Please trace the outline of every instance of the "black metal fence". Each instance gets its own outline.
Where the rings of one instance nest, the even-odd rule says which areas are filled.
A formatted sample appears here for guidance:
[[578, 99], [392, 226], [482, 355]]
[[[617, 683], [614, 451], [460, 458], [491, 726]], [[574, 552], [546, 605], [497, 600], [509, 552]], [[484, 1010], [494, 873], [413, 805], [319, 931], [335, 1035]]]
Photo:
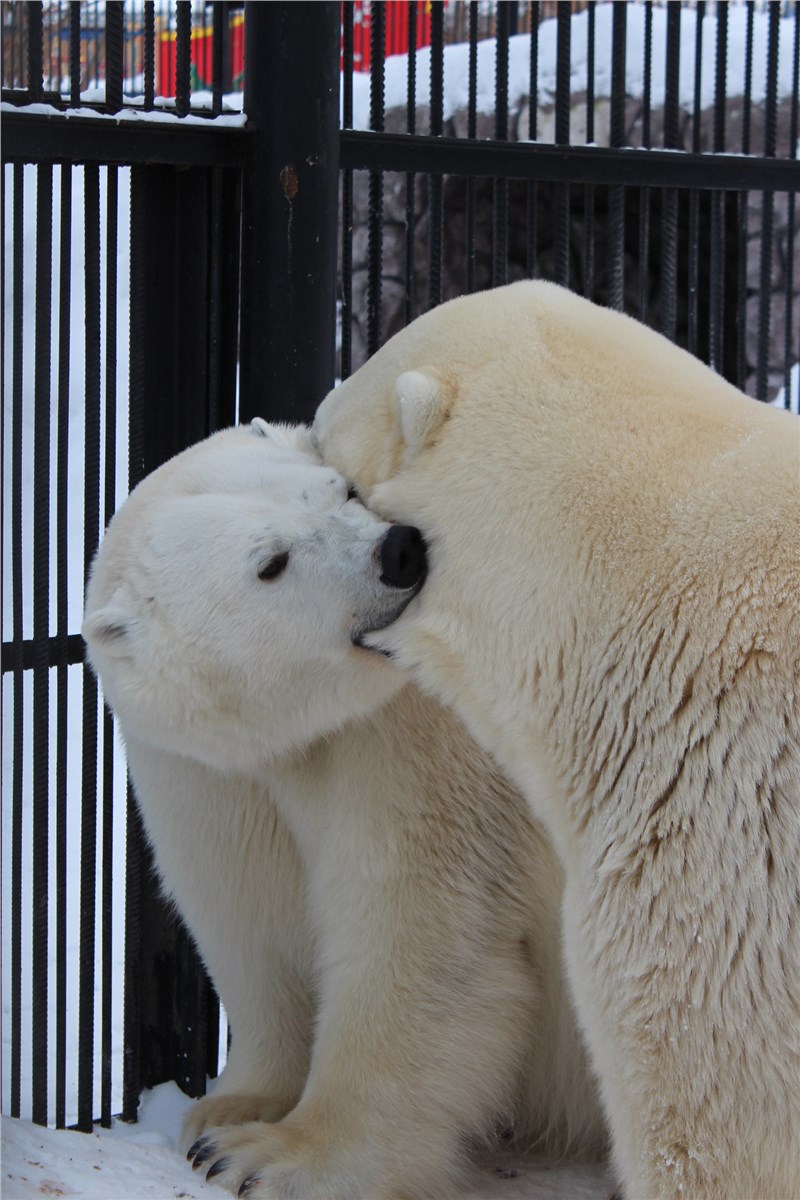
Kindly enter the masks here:
[[[796, 229], [800, 23], [797, 4], [588, 4], [434, 3], [424, 50], [418, 4], [403, 5], [409, 53], [385, 59], [386, 6], [370, 6], [370, 72], [353, 71], [354, 3], [277, 3], [244, 5], [244, 120], [229, 99], [233, 5], [174, 5], [175, 89], [166, 103], [156, 96], [156, 6], [107, 0], [102, 28], [104, 87], [87, 98], [81, 36], [93, 6], [14, 4], [24, 65], [3, 63], [3, 119], [3, 739], [3, 1111], [61, 1125], [134, 1116], [141, 1087], [172, 1078], [197, 1095], [225, 1052], [225, 1024], [186, 934], [160, 905], [114, 726], [83, 660], [79, 633], [85, 573], [104, 525], [135, 481], [174, 452], [235, 418], [308, 419], [324, 393], [416, 314], [450, 296], [528, 275], [547, 276], [655, 325], [759, 398], [796, 406], [800, 383], [800, 241]], [[125, 12], [142, 23], [141, 88], [125, 99]], [[191, 30], [210, 31], [211, 83], [196, 103]], [[57, 71], [44, 71], [47, 21], [59, 30]], [[464, 43], [445, 45], [446, 22], [463, 32]]]

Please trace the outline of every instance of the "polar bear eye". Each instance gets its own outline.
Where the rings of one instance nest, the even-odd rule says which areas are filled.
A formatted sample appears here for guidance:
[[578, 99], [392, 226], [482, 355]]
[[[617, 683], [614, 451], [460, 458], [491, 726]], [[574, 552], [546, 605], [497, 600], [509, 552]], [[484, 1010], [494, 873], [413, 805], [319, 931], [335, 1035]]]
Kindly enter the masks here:
[[277, 555], [261, 566], [258, 572], [259, 579], [263, 581], [269, 581], [278, 577], [284, 570], [288, 563], [289, 555], [288, 551]]

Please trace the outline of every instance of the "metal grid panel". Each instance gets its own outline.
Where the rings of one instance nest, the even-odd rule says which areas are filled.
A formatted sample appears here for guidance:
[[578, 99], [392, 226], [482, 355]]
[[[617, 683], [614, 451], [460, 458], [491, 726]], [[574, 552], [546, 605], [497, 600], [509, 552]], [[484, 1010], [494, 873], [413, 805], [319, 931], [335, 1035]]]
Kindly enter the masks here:
[[223, 111], [223, 97], [230, 96], [229, 106], [238, 107], [232, 94], [243, 89], [243, 3], [216, 2], [210, 15], [206, 4], [184, 0], [55, 0], [43, 4], [38, 0], [2, 0], [2, 17], [4, 32], [2, 79], [4, 98], [16, 103], [46, 102], [59, 108], [91, 105], [98, 112], [114, 113], [126, 106], [147, 111], [159, 109], [184, 115], [190, 110], [213, 116]]
[[[404, 322], [447, 297], [526, 276], [545, 276], [650, 323], [763, 401], [782, 390], [788, 404], [800, 385], [790, 373], [800, 356], [796, 195], [798, 188], [798, 7], [795, 3], [595, 4], [493, 4], [433, 5], [430, 44], [418, 50], [411, 32], [406, 55], [376, 66], [381, 34], [374, 20], [371, 76], [360, 75], [344, 55], [343, 205], [341, 375], [346, 376]], [[448, 45], [442, 31], [450, 16], [467, 40], [463, 45]], [[344, 3], [345, 47], [355, 6]], [[400, 172], [407, 180], [405, 213], [400, 212]], [[368, 190], [359, 172], [369, 172]]]

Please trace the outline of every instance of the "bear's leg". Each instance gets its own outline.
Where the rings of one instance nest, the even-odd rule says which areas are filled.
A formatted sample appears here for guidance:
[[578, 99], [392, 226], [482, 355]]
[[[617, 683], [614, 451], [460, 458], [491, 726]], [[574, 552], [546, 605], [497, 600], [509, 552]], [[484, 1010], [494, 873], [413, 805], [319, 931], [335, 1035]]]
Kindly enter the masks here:
[[[232, 1190], [265, 1197], [346, 1197], [350, 1200], [384, 1200], [402, 1195], [442, 1197], [451, 1193], [467, 1172], [469, 1137], [485, 1136], [513, 1121], [536, 1014], [537, 990], [525, 941], [524, 915], [507, 896], [499, 894], [491, 871], [487, 873], [485, 837], [480, 833], [473, 846], [454, 822], [396, 814], [372, 795], [366, 803], [355, 805], [337, 802], [332, 824], [333, 796], [326, 796], [325, 831], [309, 864], [310, 920], [316, 933], [320, 968], [319, 1014], [310, 1073], [301, 1101], [281, 1122], [209, 1128], [193, 1156], [195, 1165]], [[403, 777], [400, 765], [385, 763], [388, 778]]]
[[[311, 986], [311, 933], [306, 919], [303, 875], [291, 835], [265, 796], [249, 812], [243, 807], [235, 823], [247, 822], [249, 838], [234, 841], [236, 887], [229, 878], [229, 903], [235, 908], [236, 924], [227, 939], [204, 937], [205, 929], [197, 929], [198, 941], [213, 978], [220, 980], [221, 996], [231, 1026], [232, 1038], [228, 1061], [211, 1094], [195, 1104], [184, 1124], [182, 1143], [185, 1150], [210, 1126], [279, 1120], [296, 1105], [308, 1075], [314, 1013]], [[225, 904], [221, 887], [217, 903]]]
[[229, 1059], [211, 1095], [192, 1108], [184, 1127], [184, 1146], [192, 1144], [207, 1125], [255, 1119], [278, 1119], [294, 1106], [302, 1091], [308, 1071], [313, 1020], [311, 935], [306, 912], [304, 871], [292, 835], [269, 797], [267, 782], [218, 773], [188, 758], [181, 759], [128, 738], [127, 751], [137, 797], [166, 893], [175, 901], [219, 992], [233, 1032]]

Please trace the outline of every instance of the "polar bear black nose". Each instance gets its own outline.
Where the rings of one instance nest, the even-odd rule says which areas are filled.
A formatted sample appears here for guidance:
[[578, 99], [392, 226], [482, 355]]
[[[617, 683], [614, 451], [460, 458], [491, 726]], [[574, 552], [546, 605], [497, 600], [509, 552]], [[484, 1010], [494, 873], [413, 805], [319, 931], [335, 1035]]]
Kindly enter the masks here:
[[419, 530], [410, 526], [394, 525], [389, 529], [380, 546], [381, 581], [389, 586], [401, 589], [408, 589], [423, 582], [427, 568], [427, 553], [425, 543]]

